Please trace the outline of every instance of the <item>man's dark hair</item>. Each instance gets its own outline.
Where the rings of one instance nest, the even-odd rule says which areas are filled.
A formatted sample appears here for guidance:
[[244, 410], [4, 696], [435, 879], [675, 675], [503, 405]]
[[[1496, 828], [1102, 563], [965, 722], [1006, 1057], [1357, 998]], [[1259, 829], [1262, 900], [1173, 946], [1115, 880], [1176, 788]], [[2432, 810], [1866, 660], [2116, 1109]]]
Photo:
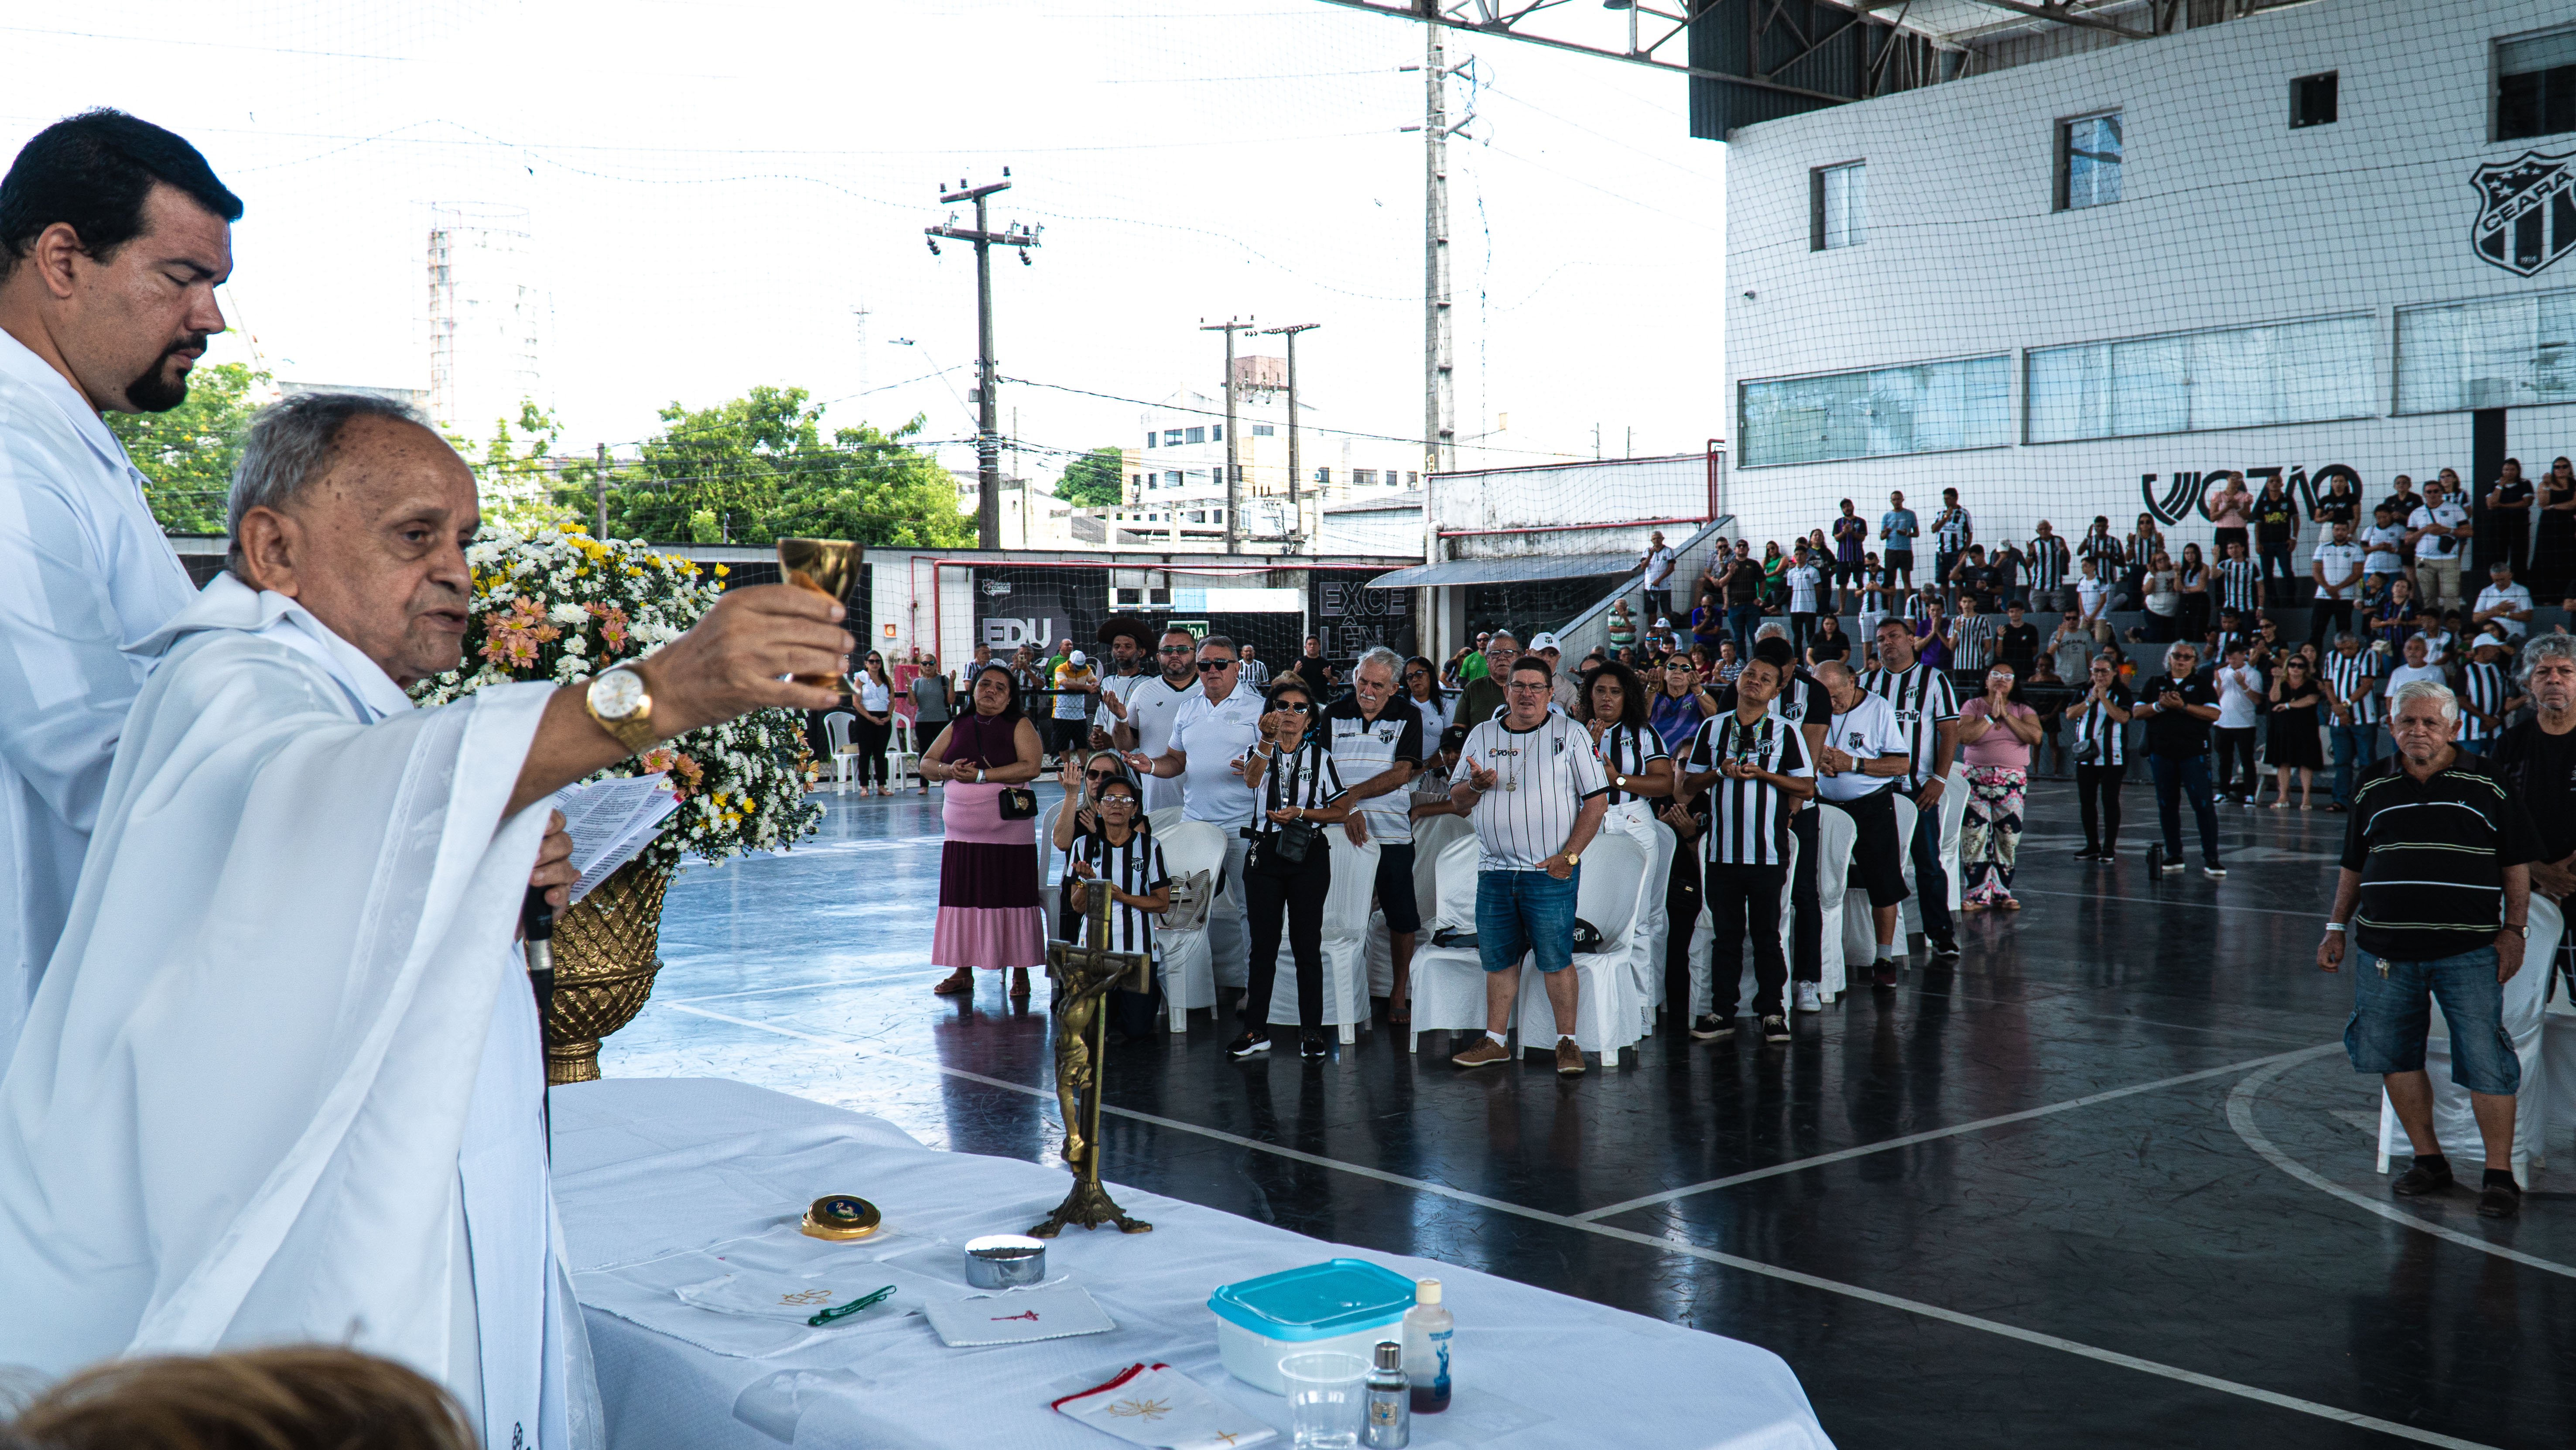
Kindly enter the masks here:
[[1752, 650], [1752, 659], [1771, 664], [1784, 670], [1793, 669], [1796, 657], [1794, 648], [1787, 639], [1774, 635], [1766, 635], [1756, 640]]
[[171, 185], [229, 224], [243, 216], [242, 202], [221, 184], [198, 149], [175, 133], [120, 111], [102, 108], [61, 120], [41, 131], [24, 146], [0, 184], [0, 277], [5, 277], [48, 227], [60, 222], [72, 226], [85, 253], [102, 261], [144, 231], [143, 202], [154, 183]]
[[1534, 672], [1538, 674], [1544, 683], [1553, 685], [1553, 670], [1542, 657], [1535, 654], [1524, 654], [1519, 656], [1512, 668], [1511, 673]]

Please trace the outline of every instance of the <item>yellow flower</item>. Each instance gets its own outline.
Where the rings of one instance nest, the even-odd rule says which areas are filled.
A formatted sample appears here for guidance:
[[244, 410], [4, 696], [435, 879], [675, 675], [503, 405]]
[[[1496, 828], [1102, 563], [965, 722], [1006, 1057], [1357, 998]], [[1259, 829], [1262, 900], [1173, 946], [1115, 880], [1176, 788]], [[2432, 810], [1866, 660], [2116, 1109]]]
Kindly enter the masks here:
[[729, 567], [720, 563], [714, 567], [714, 572], [718, 578], [722, 578], [729, 577]]

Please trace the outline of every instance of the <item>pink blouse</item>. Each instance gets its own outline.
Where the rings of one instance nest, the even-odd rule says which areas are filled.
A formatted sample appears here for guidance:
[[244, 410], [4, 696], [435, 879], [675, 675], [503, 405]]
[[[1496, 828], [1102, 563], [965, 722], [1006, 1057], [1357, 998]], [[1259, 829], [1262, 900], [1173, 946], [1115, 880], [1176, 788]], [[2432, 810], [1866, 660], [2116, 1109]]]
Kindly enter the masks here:
[[[2031, 747], [1998, 723], [1980, 739], [1962, 747], [1962, 761], [1970, 767], [1993, 767], [2028, 770]], [[1962, 704], [1959, 711], [1962, 719], [1987, 718], [1987, 698], [1979, 696]], [[2025, 705], [2013, 704], [2008, 707], [2009, 714], [2016, 718], [2035, 718], [2036, 711]]]

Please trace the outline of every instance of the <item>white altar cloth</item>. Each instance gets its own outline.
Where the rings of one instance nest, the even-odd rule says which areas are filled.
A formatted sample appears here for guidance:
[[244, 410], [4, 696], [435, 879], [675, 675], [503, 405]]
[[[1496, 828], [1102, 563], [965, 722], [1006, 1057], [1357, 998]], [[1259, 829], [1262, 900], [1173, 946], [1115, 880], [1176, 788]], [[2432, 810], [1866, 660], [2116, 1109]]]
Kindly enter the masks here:
[[[946, 1349], [919, 1315], [851, 1325], [851, 1333], [757, 1359], [720, 1354], [591, 1305], [586, 1311], [614, 1450], [774, 1450], [786, 1428], [796, 1444], [835, 1447], [1008, 1447], [1012, 1450], [1108, 1450], [1116, 1441], [1048, 1409], [1050, 1399], [1137, 1361], [1168, 1363], [1287, 1434], [1287, 1402], [1231, 1379], [1219, 1362], [1208, 1295], [1218, 1285], [1340, 1256], [1370, 1259], [1409, 1277], [1438, 1277], [1458, 1322], [1459, 1399], [1448, 1414], [1416, 1420], [1416, 1446], [1473, 1444], [1509, 1450], [1618, 1444], [1713, 1450], [1831, 1450], [1795, 1377], [1778, 1357], [1750, 1345], [1439, 1262], [1328, 1243], [1208, 1208], [1113, 1185], [1120, 1206], [1156, 1226], [1144, 1236], [1070, 1229], [1049, 1247], [1049, 1273], [1079, 1280], [1119, 1326], [1114, 1333], [982, 1349]], [[606, 1279], [596, 1274], [792, 1223], [825, 1192], [859, 1193], [879, 1206], [887, 1229], [922, 1243], [1025, 1230], [1059, 1203], [1070, 1183], [1062, 1167], [927, 1149], [885, 1121], [726, 1080], [608, 1080], [553, 1090], [554, 1168], [559, 1208], [578, 1284], [634, 1283], [650, 1266]]]

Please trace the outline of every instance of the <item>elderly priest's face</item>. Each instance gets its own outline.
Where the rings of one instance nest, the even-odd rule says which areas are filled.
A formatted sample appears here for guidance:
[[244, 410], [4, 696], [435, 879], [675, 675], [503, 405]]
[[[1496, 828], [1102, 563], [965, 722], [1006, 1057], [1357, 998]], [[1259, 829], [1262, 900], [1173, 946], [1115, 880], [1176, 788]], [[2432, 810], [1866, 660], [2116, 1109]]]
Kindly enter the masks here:
[[463, 551], [480, 524], [475, 478], [445, 440], [416, 424], [380, 416], [358, 416], [342, 426], [312, 477], [276, 506], [248, 510], [239, 531], [249, 583], [294, 598], [406, 688], [460, 664], [472, 576]]

